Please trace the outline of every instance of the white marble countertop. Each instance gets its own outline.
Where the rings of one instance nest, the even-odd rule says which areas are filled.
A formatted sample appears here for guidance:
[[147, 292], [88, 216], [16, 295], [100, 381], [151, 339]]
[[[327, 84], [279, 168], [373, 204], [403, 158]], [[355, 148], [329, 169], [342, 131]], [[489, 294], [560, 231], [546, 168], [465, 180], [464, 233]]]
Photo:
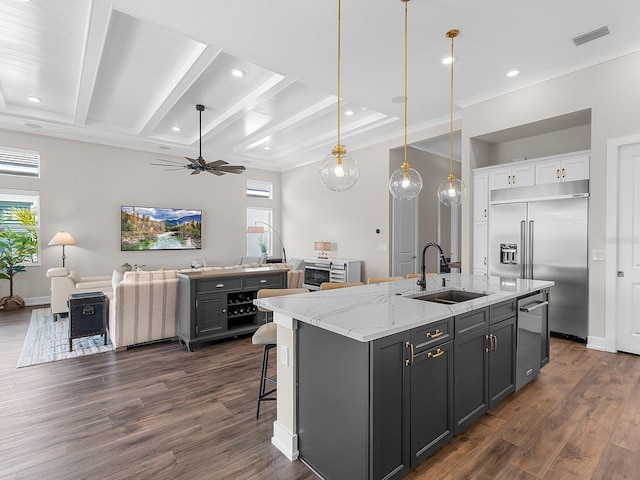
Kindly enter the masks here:
[[[384, 283], [255, 300], [255, 304], [281, 314], [359, 341], [367, 342], [429, 323], [541, 290], [553, 286], [554, 282], [541, 280], [511, 279], [456, 273], [427, 276], [426, 289], [421, 291], [415, 279], [410, 279]], [[411, 298], [452, 289], [488, 294], [466, 302], [449, 305], [417, 300]], [[446, 279], [446, 287], [442, 287], [442, 278]]]

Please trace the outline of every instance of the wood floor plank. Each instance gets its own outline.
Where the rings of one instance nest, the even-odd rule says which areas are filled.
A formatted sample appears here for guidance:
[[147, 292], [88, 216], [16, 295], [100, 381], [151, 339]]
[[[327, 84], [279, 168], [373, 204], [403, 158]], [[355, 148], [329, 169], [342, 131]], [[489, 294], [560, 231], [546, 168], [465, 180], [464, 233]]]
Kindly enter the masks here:
[[[314, 480], [318, 478], [301, 461], [291, 462], [270, 443], [276, 412], [276, 402], [264, 403], [258, 421], [254, 416], [262, 350], [245, 337], [214, 343], [189, 352], [176, 342], [166, 342], [17, 369], [17, 362], [30, 318], [30, 308], [15, 312], [0, 312], [0, 480], [119, 479]], [[640, 357], [626, 354], [611, 354], [587, 349], [583, 344], [553, 338], [551, 344], [551, 361], [536, 380], [506, 399], [411, 472], [403, 480], [456, 479], [569, 480], [636, 478], [640, 444]]]

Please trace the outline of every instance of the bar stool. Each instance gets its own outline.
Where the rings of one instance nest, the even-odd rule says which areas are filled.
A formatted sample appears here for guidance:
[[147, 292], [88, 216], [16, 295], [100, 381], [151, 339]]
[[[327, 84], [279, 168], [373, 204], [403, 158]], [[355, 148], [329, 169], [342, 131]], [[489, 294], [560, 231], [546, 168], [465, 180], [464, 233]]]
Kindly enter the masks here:
[[[266, 391], [268, 382], [277, 385], [276, 379], [268, 376], [268, 365], [269, 351], [277, 346], [277, 325], [269, 321], [268, 316], [269, 310], [258, 306], [258, 310], [265, 313], [265, 319], [266, 323], [258, 328], [252, 337], [252, 343], [255, 345], [264, 345], [263, 351], [261, 372], [256, 414], [256, 419], [259, 419], [260, 405], [262, 401], [276, 400], [276, 397], [271, 395], [276, 392], [276, 388]], [[257, 298], [266, 298], [303, 293], [308, 293], [310, 289], [304, 288], [294, 288], [292, 289], [263, 289], [258, 291]]]
[[368, 284], [373, 284], [391, 282], [401, 280], [405, 279], [403, 278], [405, 277], [397, 276], [391, 276], [389, 277], [369, 277], [368, 280]]
[[357, 281], [359, 282], [325, 282], [321, 283], [320, 288], [321, 291], [329, 290], [333, 289], [346, 288], [356, 286], [360, 286], [364, 285], [363, 282]]

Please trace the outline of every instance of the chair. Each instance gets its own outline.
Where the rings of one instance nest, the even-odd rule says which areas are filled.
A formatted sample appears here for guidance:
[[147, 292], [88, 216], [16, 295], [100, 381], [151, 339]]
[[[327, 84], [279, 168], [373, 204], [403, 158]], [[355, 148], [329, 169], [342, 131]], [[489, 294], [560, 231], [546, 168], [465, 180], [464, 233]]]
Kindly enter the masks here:
[[[277, 325], [265, 318], [267, 323], [259, 327], [252, 337], [252, 343], [255, 345], [264, 345], [263, 353], [256, 416], [257, 420], [259, 417], [260, 405], [262, 401], [276, 400], [277, 397], [269, 396], [276, 392], [276, 387], [266, 392], [266, 386], [267, 382], [277, 385], [276, 379], [268, 376], [268, 365], [269, 351], [277, 346]], [[308, 288], [293, 288], [291, 289], [263, 289], [258, 291], [257, 298], [268, 298], [309, 292]], [[265, 312], [265, 317], [271, 311], [258, 306], [258, 311]]]
[[328, 290], [358, 286], [364, 285], [363, 282], [323, 282], [320, 286], [320, 291]]
[[404, 279], [404, 277], [398, 276], [394, 276], [390, 277], [369, 277], [368, 280], [368, 284], [374, 284], [387, 282], [391, 282]]

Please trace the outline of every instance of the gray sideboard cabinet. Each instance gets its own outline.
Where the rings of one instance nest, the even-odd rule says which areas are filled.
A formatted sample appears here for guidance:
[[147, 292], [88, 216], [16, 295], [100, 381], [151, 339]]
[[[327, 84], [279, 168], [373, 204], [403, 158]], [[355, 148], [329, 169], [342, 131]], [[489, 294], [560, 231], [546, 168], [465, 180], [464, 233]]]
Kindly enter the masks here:
[[179, 274], [178, 325], [178, 338], [189, 350], [201, 343], [255, 332], [262, 322], [261, 315], [253, 304], [259, 290], [265, 288], [286, 288], [287, 276], [286, 270], [275, 267], [223, 270], [203, 273], [197, 271]]

